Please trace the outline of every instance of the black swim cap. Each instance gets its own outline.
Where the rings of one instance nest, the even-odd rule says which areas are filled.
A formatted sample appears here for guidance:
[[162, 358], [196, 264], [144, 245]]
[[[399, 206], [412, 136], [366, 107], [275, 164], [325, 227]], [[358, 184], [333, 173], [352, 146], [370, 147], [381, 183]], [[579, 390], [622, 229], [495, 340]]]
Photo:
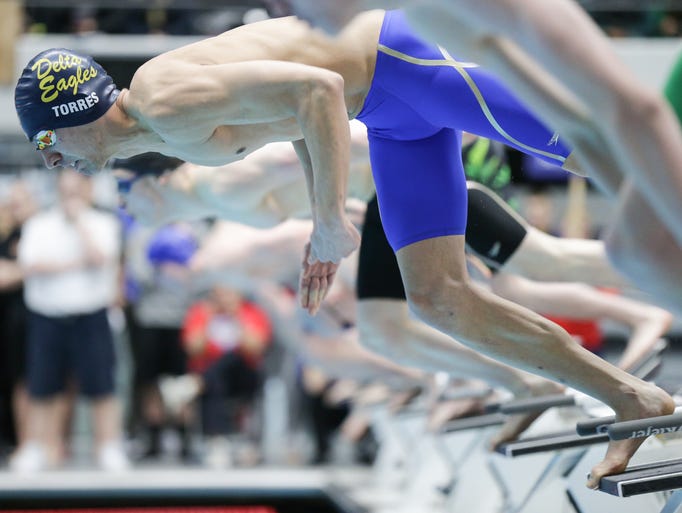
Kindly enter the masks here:
[[104, 115], [113, 104], [120, 92], [111, 78], [100, 65], [89, 56], [61, 48], [54, 48], [39, 53], [25, 67], [15, 89], [15, 107], [24, 132], [31, 141], [40, 130], [51, 130], [59, 128], [79, 126], [92, 122]]

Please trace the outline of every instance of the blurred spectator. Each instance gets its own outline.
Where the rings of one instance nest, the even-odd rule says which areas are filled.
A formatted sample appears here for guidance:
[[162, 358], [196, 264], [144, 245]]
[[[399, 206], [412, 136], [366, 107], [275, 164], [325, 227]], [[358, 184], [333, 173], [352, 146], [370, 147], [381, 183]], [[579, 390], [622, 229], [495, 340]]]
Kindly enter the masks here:
[[4, 319], [0, 326], [0, 446], [16, 447], [26, 440], [28, 398], [25, 386], [25, 360], [26, 310], [23, 298], [23, 274], [17, 260], [17, 250], [23, 224], [36, 211], [36, 203], [30, 191], [23, 182], [17, 181], [12, 185], [7, 200], [2, 209], [8, 224], [0, 235], [0, 318]]
[[268, 13], [271, 18], [281, 17], [288, 16], [292, 15], [291, 9], [288, 3], [281, 0], [263, 0], [264, 6]]
[[653, 10], [648, 13], [647, 20], [647, 29], [643, 35], [650, 37], [680, 37], [682, 34], [682, 12], [678, 11], [669, 11]]
[[90, 6], [85, 5], [74, 8], [72, 12], [71, 17], [71, 32], [75, 34], [82, 35], [92, 34], [97, 32], [99, 28], [97, 17], [97, 8]]
[[[202, 33], [202, 19], [216, 18], [216, 22], [212, 26], [222, 25], [221, 32], [240, 24], [241, 17], [236, 10], [226, 8], [221, 10], [169, 8], [152, 5], [146, 8], [103, 8], [84, 4], [74, 7], [50, 7], [46, 6], [26, 7], [24, 11], [26, 31], [34, 33], [65, 34], [87, 34], [97, 32], [112, 34], [154, 34], [189, 35]], [[225, 23], [219, 23], [219, 17]]]
[[188, 280], [188, 274], [185, 265], [198, 245], [191, 225], [178, 223], [152, 230], [133, 224], [129, 229], [126, 257], [129, 290], [134, 293], [129, 320], [129, 335], [134, 363], [133, 396], [133, 413], [147, 439], [147, 444], [141, 458], [156, 458], [163, 455], [162, 436], [165, 428], [170, 427], [178, 433], [181, 444], [180, 456], [186, 460], [193, 458], [189, 416], [170, 411], [164, 403], [159, 391], [158, 382], [162, 376], [179, 376], [186, 373], [186, 356], [181, 344], [180, 333], [184, 316], [193, 299]]
[[152, 8], [146, 9], [120, 9], [112, 8], [108, 9], [100, 8], [96, 16], [99, 29], [103, 32], [113, 34], [154, 34], [189, 35], [194, 33], [194, 20], [197, 10]]
[[70, 33], [72, 29], [71, 20], [73, 9], [66, 7], [54, 7], [47, 9], [40, 7], [25, 7], [25, 19], [26, 31], [34, 33]]
[[[254, 415], [255, 400], [261, 388], [263, 358], [271, 340], [271, 325], [267, 316], [261, 308], [243, 298], [236, 290], [223, 286], [214, 286], [206, 300], [196, 303], [189, 309], [185, 318], [182, 336], [185, 349], [189, 357], [189, 368], [193, 378], [175, 384], [175, 390], [170, 385], [165, 387], [166, 395], [180, 397], [182, 402], [187, 400], [186, 394], [192, 396], [199, 392], [202, 432], [206, 439], [206, 464], [213, 467], [222, 467], [230, 465], [233, 457], [228, 441], [228, 435], [243, 431], [243, 422], [249, 414]], [[189, 382], [190, 386], [185, 390], [177, 390], [177, 385], [184, 386]]]
[[620, 9], [622, 10], [592, 12], [591, 15], [595, 21], [604, 31], [610, 37], [616, 38], [629, 37], [639, 37], [643, 36], [647, 25], [647, 11], [643, 10], [634, 10]]
[[19, 245], [18, 258], [25, 275], [24, 298], [29, 311], [27, 330], [27, 383], [30, 399], [27, 442], [20, 447], [10, 463], [16, 471], [31, 472], [59, 463], [59, 449], [52, 446], [64, 424], [59, 399], [72, 381], [77, 386], [80, 393], [91, 401], [96, 459], [100, 467], [109, 470], [122, 470], [128, 465], [121, 442], [121, 424], [118, 400], [115, 395], [114, 378], [115, 363], [113, 337], [108, 323], [107, 309], [116, 300], [119, 250], [119, 229], [114, 216], [91, 208], [89, 181], [72, 170], [62, 170], [58, 182], [58, 202], [55, 207], [32, 217], [25, 225]]

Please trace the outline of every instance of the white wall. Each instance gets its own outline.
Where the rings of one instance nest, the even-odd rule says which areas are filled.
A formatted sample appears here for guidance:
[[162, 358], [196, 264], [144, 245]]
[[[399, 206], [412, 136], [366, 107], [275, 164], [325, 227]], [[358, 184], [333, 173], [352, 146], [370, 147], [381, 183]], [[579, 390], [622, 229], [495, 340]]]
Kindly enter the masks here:
[[635, 73], [640, 80], [658, 90], [662, 89], [667, 79], [668, 72], [682, 50], [682, 40], [674, 38], [668, 39], [623, 39], [613, 40], [617, 53], [621, 58]]

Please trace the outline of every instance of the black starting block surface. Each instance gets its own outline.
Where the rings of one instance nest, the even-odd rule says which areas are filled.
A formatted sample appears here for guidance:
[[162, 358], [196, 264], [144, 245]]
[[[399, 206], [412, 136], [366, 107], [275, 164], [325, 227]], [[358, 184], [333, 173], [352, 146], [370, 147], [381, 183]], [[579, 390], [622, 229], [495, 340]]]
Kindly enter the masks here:
[[554, 394], [550, 395], [526, 398], [520, 399], [514, 399], [504, 402], [496, 402], [488, 403], [485, 407], [485, 413], [495, 413], [499, 412], [507, 414], [519, 414], [528, 413], [545, 410], [552, 407], [566, 407], [575, 405], [575, 397], [565, 394]]
[[587, 436], [580, 436], [572, 431], [523, 439], [499, 445], [496, 449], [497, 452], [507, 457], [516, 457], [525, 455], [585, 446], [608, 442], [608, 435], [604, 434], [599, 434]]
[[441, 429], [440, 433], [449, 433], [498, 425], [502, 425], [506, 419], [506, 415], [499, 413], [494, 413], [492, 414], [478, 415], [476, 416], [457, 419], [447, 422]]
[[621, 497], [626, 497], [643, 494], [678, 489], [682, 488], [682, 459], [676, 459], [636, 466], [629, 468], [624, 473], [603, 477], [600, 482], [599, 490], [609, 494]]
[[543, 411], [552, 407], [563, 407], [575, 405], [575, 397], [564, 394], [556, 394], [545, 396], [535, 397], [513, 400], [500, 404], [499, 411], [508, 414], [512, 414], [527, 413], [537, 411]]

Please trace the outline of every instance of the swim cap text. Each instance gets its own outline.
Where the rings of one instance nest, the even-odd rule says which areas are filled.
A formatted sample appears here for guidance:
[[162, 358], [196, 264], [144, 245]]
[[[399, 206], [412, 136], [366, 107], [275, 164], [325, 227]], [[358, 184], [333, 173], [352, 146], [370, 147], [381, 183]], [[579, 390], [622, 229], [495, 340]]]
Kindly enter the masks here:
[[89, 109], [99, 102], [99, 98], [95, 92], [91, 92], [89, 96], [69, 102], [50, 107], [57, 118]]
[[[42, 92], [41, 97], [42, 102], [46, 103], [50, 103], [57, 99], [60, 93], [64, 91], [71, 91], [72, 94], [77, 94], [79, 85], [86, 83], [98, 75], [98, 70], [93, 66], [86, 68], [82, 68], [83, 60], [76, 56], [64, 54], [60, 54], [56, 61], [51, 60], [46, 58], [42, 58], [35, 62], [31, 69], [36, 72], [36, 75], [39, 81], [39, 88]], [[69, 76], [60, 78], [55, 82], [55, 74], [75, 67], [76, 69]]]

